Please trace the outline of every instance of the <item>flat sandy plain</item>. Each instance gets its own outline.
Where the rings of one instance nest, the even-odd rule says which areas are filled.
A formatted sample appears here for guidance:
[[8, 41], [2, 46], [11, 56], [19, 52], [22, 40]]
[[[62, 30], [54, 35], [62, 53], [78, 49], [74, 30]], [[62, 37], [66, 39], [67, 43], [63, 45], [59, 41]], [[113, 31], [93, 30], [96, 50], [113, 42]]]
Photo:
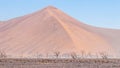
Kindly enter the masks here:
[[71, 59], [0, 59], [0, 68], [120, 68], [120, 59], [76, 59], [78, 60], [74, 59], [75, 60]]

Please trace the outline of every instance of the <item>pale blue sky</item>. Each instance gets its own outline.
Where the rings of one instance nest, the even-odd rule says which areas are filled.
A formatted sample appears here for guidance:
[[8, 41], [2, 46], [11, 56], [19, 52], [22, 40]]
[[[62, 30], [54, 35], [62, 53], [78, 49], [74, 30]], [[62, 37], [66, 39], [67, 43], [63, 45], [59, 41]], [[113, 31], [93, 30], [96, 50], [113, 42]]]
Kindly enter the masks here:
[[101, 27], [114, 28], [120, 29], [120, 0], [0, 0], [0, 19], [1, 21], [10, 19], [16, 17], [28, 14], [39, 10], [49, 5], [52, 5], [60, 9], [68, 14], [73, 17], [81, 21], [86, 23], [87, 24], [88, 24]]

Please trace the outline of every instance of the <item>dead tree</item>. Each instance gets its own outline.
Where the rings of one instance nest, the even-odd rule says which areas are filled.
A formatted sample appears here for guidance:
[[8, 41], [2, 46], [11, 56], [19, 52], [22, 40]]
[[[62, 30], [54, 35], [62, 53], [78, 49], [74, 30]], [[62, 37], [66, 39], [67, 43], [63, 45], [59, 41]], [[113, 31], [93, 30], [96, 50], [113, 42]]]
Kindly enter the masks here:
[[55, 53], [54, 51], [54, 56], [57, 58], [59, 58], [60, 54], [59, 50], [58, 52], [57, 50]]
[[90, 58], [90, 60], [93, 56], [91, 52], [90, 52], [86, 54], [86, 58]]
[[76, 53], [74, 52], [73, 51], [70, 55], [72, 59], [77, 59], [78, 57]]
[[98, 59], [99, 57], [99, 53], [96, 52], [95, 54], [95, 58]]
[[106, 52], [100, 52], [99, 54], [102, 59], [108, 59], [109, 57], [108, 53]]
[[42, 54], [37, 54], [36, 57], [38, 59], [42, 58]]
[[1, 50], [0, 51], [0, 58], [7, 58], [7, 55], [5, 51]]
[[85, 58], [86, 57], [86, 53], [83, 49], [81, 52], [81, 58]]

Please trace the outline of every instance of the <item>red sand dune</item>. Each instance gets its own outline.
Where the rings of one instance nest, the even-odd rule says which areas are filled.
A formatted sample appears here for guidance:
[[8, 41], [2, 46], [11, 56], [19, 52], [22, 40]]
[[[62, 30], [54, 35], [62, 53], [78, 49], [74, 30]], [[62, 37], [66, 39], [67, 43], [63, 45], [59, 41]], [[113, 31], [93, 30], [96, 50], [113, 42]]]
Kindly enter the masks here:
[[43, 54], [52, 53], [56, 51], [60, 51], [62, 53], [68, 53], [72, 52], [81, 53], [81, 50], [85, 50], [84, 51], [93, 53], [105, 51], [106, 52], [116, 55], [119, 53], [120, 43], [120, 30], [112, 29], [101, 28], [95, 27], [88, 25], [82, 23], [69, 16], [58, 9], [54, 7], [48, 6], [50, 7], [45, 8], [42, 10], [31, 14], [16, 18], [6, 21], [3, 22], [5, 23], [0, 23], [0, 48], [6, 52], [7, 53], [13, 55], [30, 55], [34, 54], [39, 53]]

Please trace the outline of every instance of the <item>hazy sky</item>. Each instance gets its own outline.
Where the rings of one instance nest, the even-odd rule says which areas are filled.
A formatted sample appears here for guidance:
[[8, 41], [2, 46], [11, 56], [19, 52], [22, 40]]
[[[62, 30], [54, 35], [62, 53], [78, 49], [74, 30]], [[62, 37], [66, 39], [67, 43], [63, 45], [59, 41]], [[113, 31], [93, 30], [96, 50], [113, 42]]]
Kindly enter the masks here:
[[0, 19], [1, 21], [10, 19], [16, 17], [31, 13], [39, 10], [49, 5], [52, 5], [60, 9], [68, 14], [73, 17], [81, 21], [86, 23], [87, 24], [93, 25], [101, 27], [114, 28], [120, 29], [120, 0], [0, 0]]

